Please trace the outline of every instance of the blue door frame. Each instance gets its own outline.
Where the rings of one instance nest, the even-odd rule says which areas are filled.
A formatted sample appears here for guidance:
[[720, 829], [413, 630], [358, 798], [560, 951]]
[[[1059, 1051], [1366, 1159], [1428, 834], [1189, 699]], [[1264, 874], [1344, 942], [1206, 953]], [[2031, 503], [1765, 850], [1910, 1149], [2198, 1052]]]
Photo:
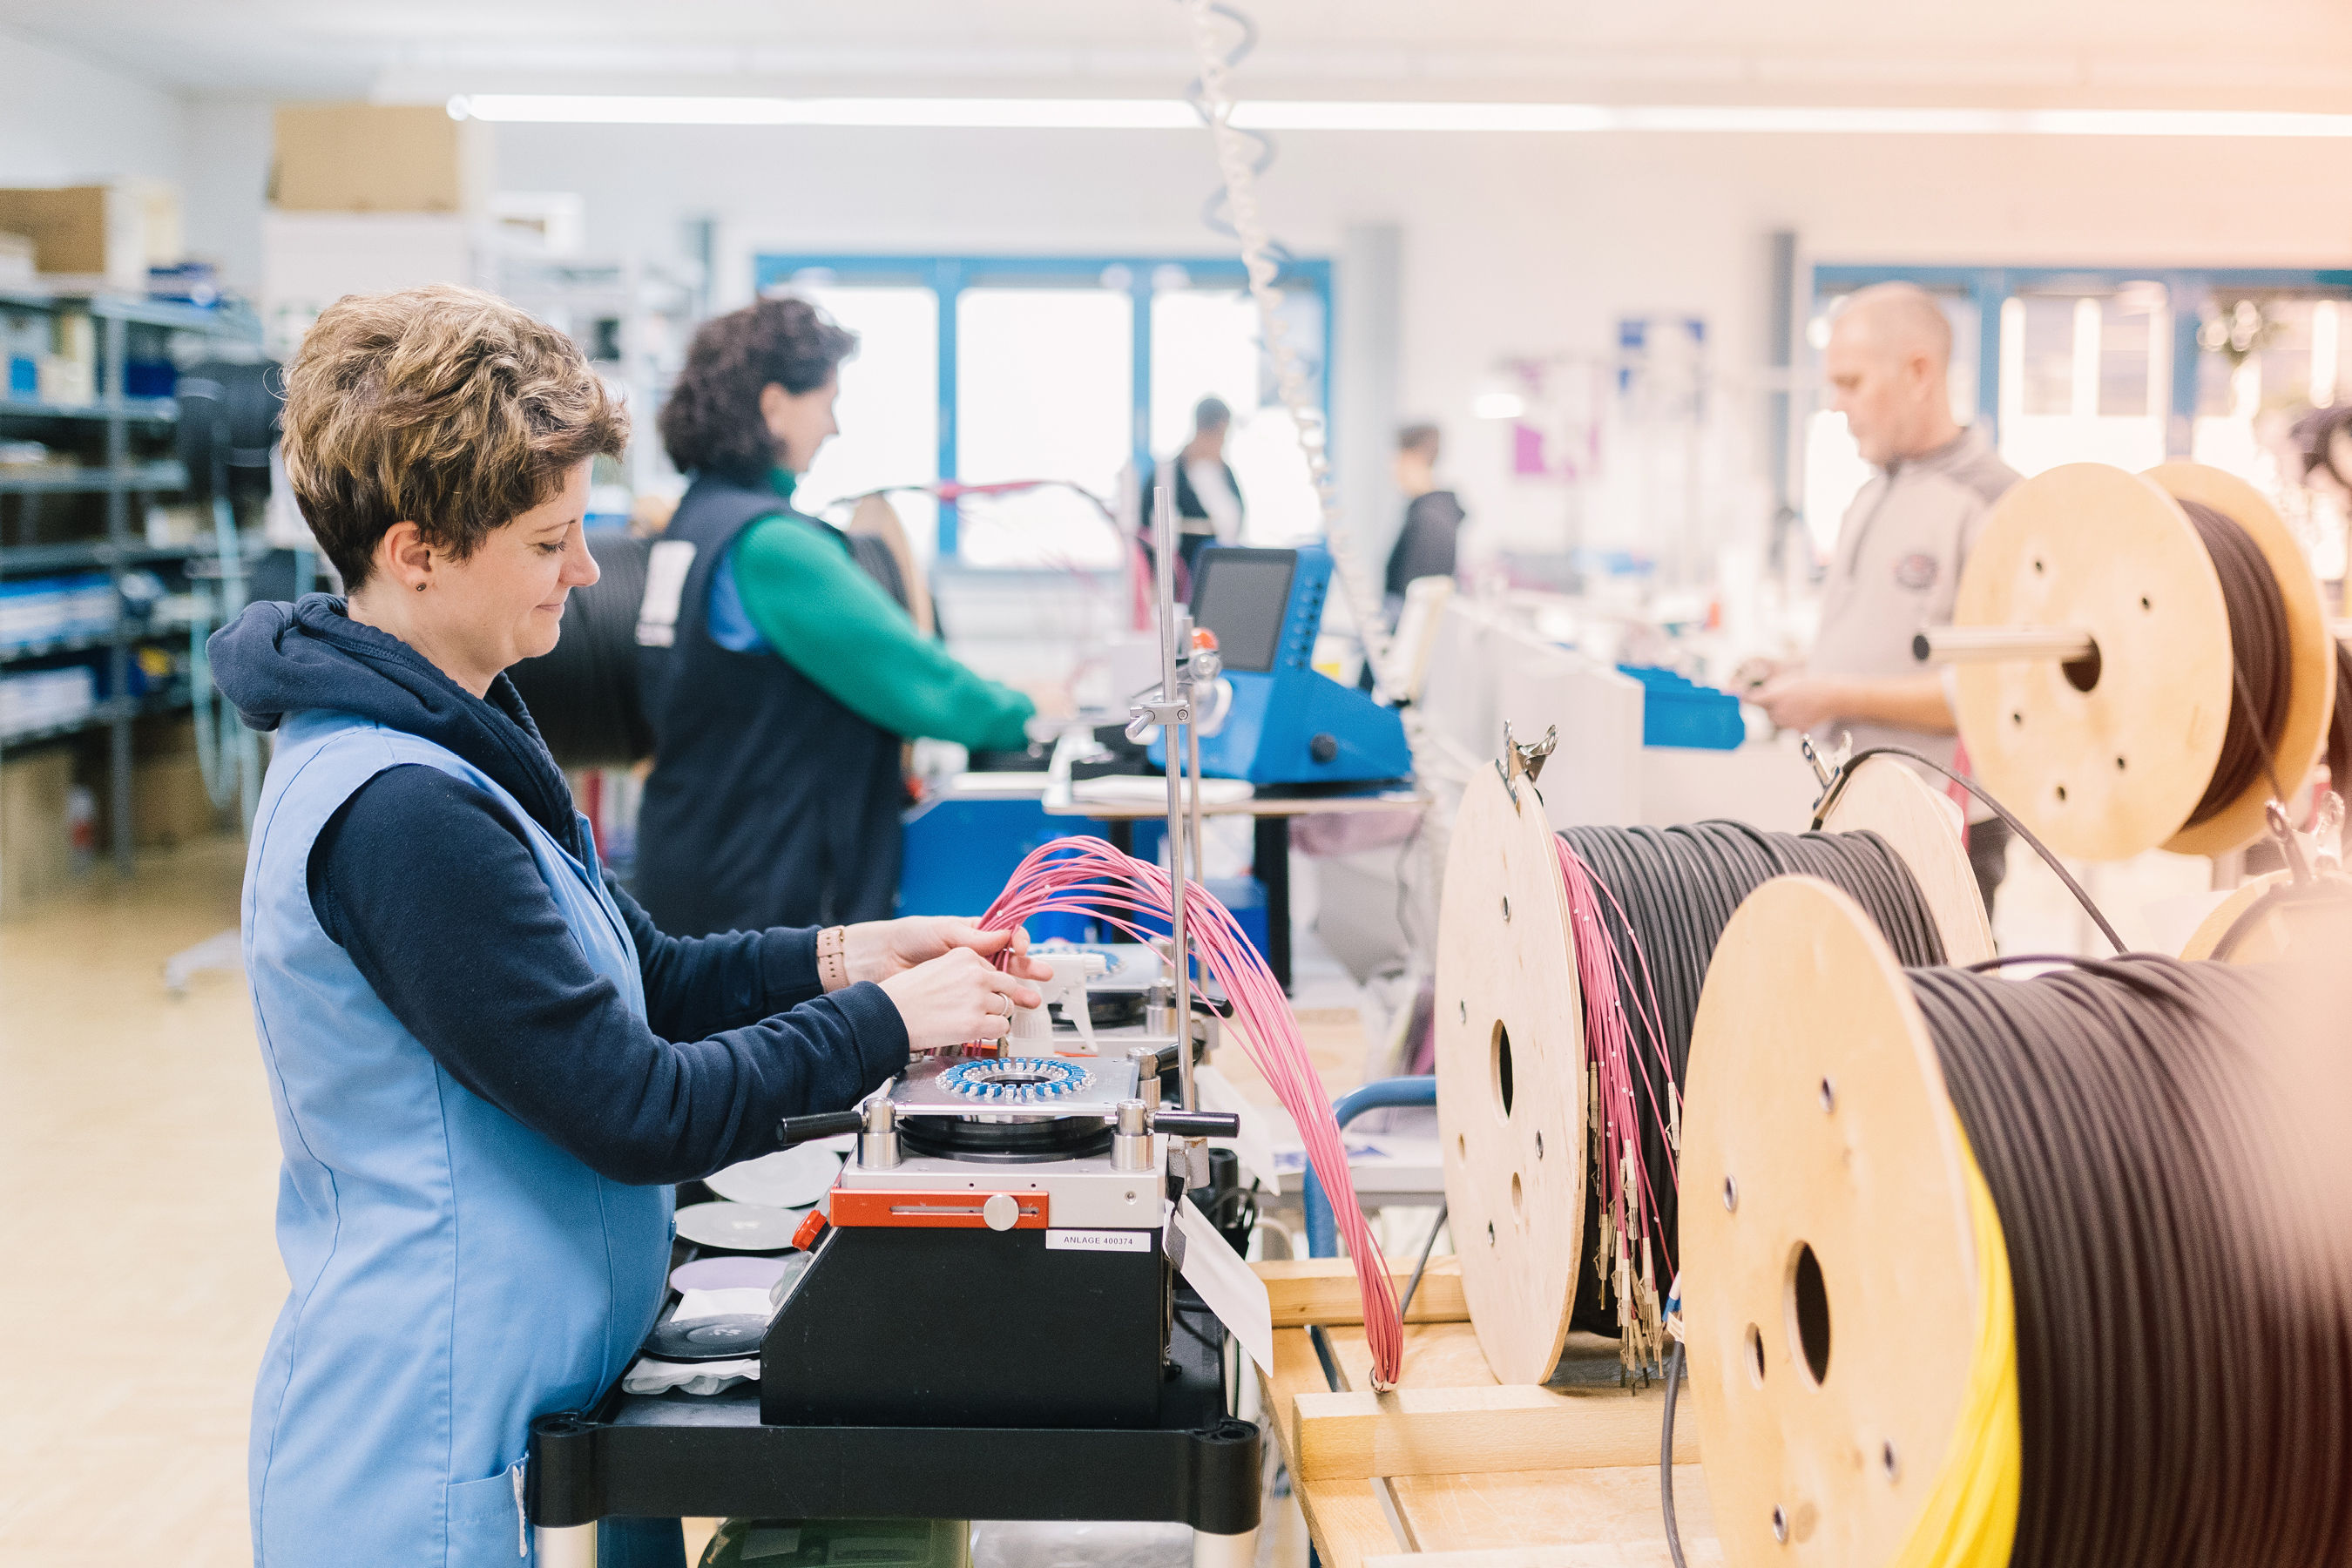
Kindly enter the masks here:
[[2205, 307], [2217, 296], [2239, 291], [2352, 296], [2352, 269], [2014, 267], [2011, 268], [1822, 264], [1812, 268], [1811, 300], [1815, 310], [1825, 300], [1881, 281], [1911, 281], [1934, 291], [1966, 293], [1977, 304], [1979, 322], [1977, 423], [1997, 442], [2000, 399], [2000, 313], [2003, 301], [2020, 294], [2043, 292], [2109, 293], [2129, 282], [2154, 281], [2164, 285], [2172, 313], [2173, 339], [2166, 447], [2168, 457], [2185, 458], [2191, 453], [2198, 397], [2200, 357], [2198, 335]]
[[[961, 290], [975, 287], [1061, 286], [1102, 280], [1110, 268], [1122, 268], [1133, 304], [1131, 450], [1139, 474], [1150, 469], [1150, 308], [1155, 271], [1170, 265], [1182, 269], [1191, 286], [1242, 289], [1248, 283], [1245, 269], [1236, 258], [1160, 256], [964, 257], [956, 258], [840, 254], [772, 253], [754, 258], [754, 288], [762, 293], [808, 272], [824, 272], [834, 284], [929, 287], [939, 301], [938, 403], [938, 472], [943, 479], [956, 476], [957, 307]], [[1332, 264], [1326, 258], [1293, 258], [1282, 263], [1277, 286], [1310, 289], [1322, 300], [1321, 409], [1327, 438], [1331, 428]], [[938, 553], [942, 560], [954, 557], [959, 547], [956, 508], [944, 502], [938, 509]]]

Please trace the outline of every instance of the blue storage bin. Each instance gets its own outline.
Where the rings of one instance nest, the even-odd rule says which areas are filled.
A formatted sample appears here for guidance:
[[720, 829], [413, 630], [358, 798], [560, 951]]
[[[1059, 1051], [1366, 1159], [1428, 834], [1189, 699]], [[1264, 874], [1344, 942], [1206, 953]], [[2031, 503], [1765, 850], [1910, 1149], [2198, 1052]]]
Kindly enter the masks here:
[[[897, 912], [900, 915], [947, 915], [976, 919], [1001, 892], [1023, 859], [1044, 842], [1076, 835], [1103, 836], [1106, 825], [1094, 819], [1047, 816], [1037, 798], [982, 798], [940, 800], [908, 812], [903, 822], [903, 858]], [[1033, 940], [1093, 941], [1090, 919], [1077, 915], [1049, 912], [1026, 922]]]
[[1658, 667], [1620, 665], [1619, 670], [1644, 686], [1643, 746], [1730, 750], [1745, 742], [1746, 731], [1738, 699], [1730, 693], [1693, 682], [1672, 670]]

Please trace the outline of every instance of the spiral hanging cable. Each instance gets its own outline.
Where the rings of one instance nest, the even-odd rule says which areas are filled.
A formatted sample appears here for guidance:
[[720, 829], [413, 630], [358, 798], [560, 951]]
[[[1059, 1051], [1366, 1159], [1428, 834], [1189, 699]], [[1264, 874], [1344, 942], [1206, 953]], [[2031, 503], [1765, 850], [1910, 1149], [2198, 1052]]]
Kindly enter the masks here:
[[[1232, 65], [1255, 43], [1255, 28], [1241, 13], [1214, 0], [1184, 0], [1192, 18], [1200, 70], [1192, 100], [1209, 128], [1225, 185], [1224, 210], [1241, 252], [1279, 396], [1290, 416], [1317, 498], [1324, 535], [1374, 679], [1375, 695], [1386, 700], [1401, 688], [1391, 662], [1391, 642], [1381, 612], [1381, 598], [1344, 525], [1322, 412], [1309, 393], [1304, 369], [1282, 319], [1278, 251], [1268, 234], [1257, 203], [1256, 174], [1271, 158], [1270, 141], [1234, 125], [1228, 74]], [[1219, 19], [1238, 23], [1245, 31], [1240, 50], [1233, 50], [1219, 37]], [[1405, 726], [1409, 743], [1419, 752], [1418, 718], [1408, 708]]]

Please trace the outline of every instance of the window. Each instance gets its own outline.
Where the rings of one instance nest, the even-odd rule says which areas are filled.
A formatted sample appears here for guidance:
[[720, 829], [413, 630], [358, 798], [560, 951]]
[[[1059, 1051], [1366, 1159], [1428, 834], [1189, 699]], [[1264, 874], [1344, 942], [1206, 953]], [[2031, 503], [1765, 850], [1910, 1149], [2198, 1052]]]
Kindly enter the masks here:
[[[1107, 569], [1119, 561], [1121, 545], [1102, 508], [1132, 520], [1148, 471], [1191, 438], [1192, 408], [1203, 395], [1218, 395], [1234, 413], [1226, 454], [1244, 499], [1246, 542], [1290, 540], [1319, 527], [1319, 510], [1292, 420], [1280, 404], [1253, 300], [1237, 259], [849, 258], [761, 256], [754, 272], [761, 290], [787, 288], [810, 297], [863, 336], [859, 354], [842, 369], [841, 428], [802, 484], [804, 505], [821, 506], [887, 485], [1047, 479], [1079, 486], [971, 497], [935, 508], [922, 496], [891, 497], [919, 548], [974, 567]], [[1292, 260], [1278, 281], [1286, 336], [1328, 421], [1329, 265], [1320, 260]]]
[[[958, 305], [956, 478], [970, 485], [1041, 479], [1066, 480], [1106, 500], [1118, 495], [1122, 469], [1131, 461], [1135, 300], [1128, 294], [1101, 288], [982, 288], [964, 289]], [[1119, 563], [1122, 546], [1083, 497], [1055, 488], [966, 506], [960, 552], [967, 564], [1112, 567]]]
[[[2029, 474], [2064, 461], [2096, 460], [2138, 470], [2182, 456], [2230, 470], [2270, 494], [2290, 519], [2311, 519], [2311, 501], [2282, 466], [2278, 428], [2299, 408], [2352, 399], [2352, 272], [2271, 269], [2075, 269], [1832, 265], [1813, 269], [1813, 345], [1826, 342], [1828, 319], [1842, 298], [1870, 283], [1906, 279], [1939, 294], [1954, 321], [1953, 398], [1956, 414], [1985, 426], [2010, 464]], [[1826, 550], [1846, 503], [1867, 476], [1835, 415], [1816, 413], [1805, 437], [1802, 511], [1815, 540]], [[2341, 569], [2343, 542], [2335, 525], [2304, 530], [2324, 575]]]
[[[886, 285], [815, 285], [802, 291], [843, 325], [860, 334], [859, 351], [841, 367], [835, 413], [840, 434], [826, 444], [795, 490], [797, 503], [813, 514], [884, 486], [926, 484], [938, 478], [938, 299], [929, 288]], [[937, 535], [936, 504], [928, 494], [899, 492], [888, 496], [919, 556], [929, 557]]]
[[2138, 471], [2160, 463], [2165, 458], [2171, 335], [2168, 290], [2160, 283], [2141, 280], [2100, 292], [2019, 294], [2001, 306], [1999, 384], [2009, 396], [1999, 412], [2000, 453], [2011, 466], [2028, 476], [2070, 461], [2099, 461]]

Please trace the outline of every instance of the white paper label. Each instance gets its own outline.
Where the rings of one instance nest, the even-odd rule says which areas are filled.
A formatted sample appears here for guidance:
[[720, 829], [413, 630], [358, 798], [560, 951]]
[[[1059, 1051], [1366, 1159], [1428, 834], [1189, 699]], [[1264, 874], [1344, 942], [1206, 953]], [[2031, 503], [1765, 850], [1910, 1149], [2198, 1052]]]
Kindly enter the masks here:
[[1147, 1231], [1062, 1229], [1047, 1228], [1045, 1244], [1048, 1250], [1072, 1250], [1139, 1252], [1150, 1252], [1151, 1233]]
[[1273, 1371], [1273, 1337], [1270, 1300], [1265, 1282], [1231, 1247], [1205, 1215], [1186, 1196], [1177, 1209], [1177, 1219], [1185, 1241], [1181, 1274], [1269, 1376]]
[[686, 580], [697, 556], [696, 545], [684, 540], [664, 540], [654, 544], [648, 554], [646, 589], [641, 603], [635, 639], [640, 646], [667, 647], [673, 645]]

